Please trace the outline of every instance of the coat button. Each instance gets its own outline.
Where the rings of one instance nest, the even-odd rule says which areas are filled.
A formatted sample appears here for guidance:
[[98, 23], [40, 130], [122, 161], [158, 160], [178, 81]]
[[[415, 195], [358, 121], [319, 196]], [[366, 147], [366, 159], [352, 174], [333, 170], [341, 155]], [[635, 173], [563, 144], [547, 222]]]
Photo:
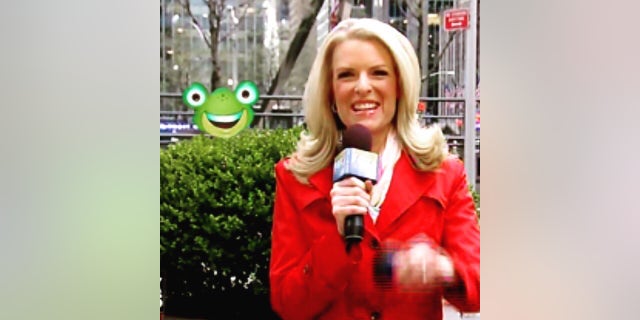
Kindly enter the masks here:
[[374, 320], [380, 319], [381, 315], [380, 312], [376, 311], [375, 311], [371, 313], [371, 319]]
[[380, 248], [380, 244], [379, 241], [374, 238], [372, 239], [371, 239], [370, 243], [370, 247], [375, 250], [379, 249]]
[[311, 270], [309, 265], [307, 263], [303, 268], [303, 274], [307, 275], [309, 274]]

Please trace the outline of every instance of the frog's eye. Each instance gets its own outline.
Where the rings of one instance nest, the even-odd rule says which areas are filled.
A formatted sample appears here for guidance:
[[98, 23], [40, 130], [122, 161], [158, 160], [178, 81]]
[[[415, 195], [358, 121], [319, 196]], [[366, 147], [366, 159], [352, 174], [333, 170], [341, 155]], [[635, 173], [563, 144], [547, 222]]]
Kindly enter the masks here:
[[199, 106], [203, 105], [206, 99], [207, 95], [207, 90], [202, 84], [198, 83], [194, 83], [184, 91], [183, 96], [183, 101], [189, 106], [193, 108], [199, 107]]
[[249, 81], [240, 82], [235, 91], [237, 100], [243, 104], [248, 105], [253, 105], [259, 98], [259, 91], [257, 87], [253, 82]]

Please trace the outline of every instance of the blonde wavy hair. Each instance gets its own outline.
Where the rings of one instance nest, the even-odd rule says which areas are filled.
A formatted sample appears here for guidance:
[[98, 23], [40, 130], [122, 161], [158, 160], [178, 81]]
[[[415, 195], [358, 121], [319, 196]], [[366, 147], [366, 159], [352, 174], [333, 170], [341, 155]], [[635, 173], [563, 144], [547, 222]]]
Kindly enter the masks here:
[[437, 169], [448, 153], [447, 145], [441, 129], [436, 125], [424, 129], [418, 121], [417, 109], [421, 79], [419, 64], [414, 48], [405, 36], [391, 26], [378, 20], [367, 18], [350, 18], [342, 21], [329, 33], [321, 46], [313, 63], [303, 97], [303, 104], [307, 129], [301, 133], [297, 148], [286, 165], [299, 181], [308, 184], [308, 178], [330, 164], [339, 150], [339, 141], [343, 124], [330, 108], [333, 103], [331, 63], [333, 51], [337, 45], [348, 39], [355, 39], [377, 41], [384, 45], [392, 55], [399, 83], [399, 90], [396, 113], [392, 121], [402, 148], [411, 156], [415, 169], [426, 171]]

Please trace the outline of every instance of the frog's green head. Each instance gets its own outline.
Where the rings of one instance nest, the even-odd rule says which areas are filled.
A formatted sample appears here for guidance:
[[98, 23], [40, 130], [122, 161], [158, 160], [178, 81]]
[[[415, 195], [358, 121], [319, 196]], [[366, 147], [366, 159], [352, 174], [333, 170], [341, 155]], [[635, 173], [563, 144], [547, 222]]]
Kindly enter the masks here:
[[195, 110], [193, 121], [201, 131], [205, 132], [217, 137], [228, 138], [238, 133], [250, 125], [253, 121], [254, 113], [252, 106], [259, 98], [259, 92], [257, 87], [252, 81], [243, 81], [238, 84], [234, 92], [227, 88], [218, 88], [210, 94], [202, 84], [196, 82], [189, 86], [183, 93], [183, 102]]

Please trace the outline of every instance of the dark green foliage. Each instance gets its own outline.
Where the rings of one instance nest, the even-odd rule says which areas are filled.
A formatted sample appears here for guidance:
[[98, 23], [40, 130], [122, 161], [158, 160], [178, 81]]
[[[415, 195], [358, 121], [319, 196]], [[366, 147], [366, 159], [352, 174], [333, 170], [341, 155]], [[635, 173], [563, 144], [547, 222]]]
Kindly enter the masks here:
[[475, 208], [478, 220], [480, 219], [480, 194], [474, 190], [473, 189], [471, 185], [470, 184], [469, 189], [472, 195], [475, 206]]
[[[213, 138], [201, 136], [169, 146], [160, 153], [161, 214], [160, 221], [161, 241], [160, 245], [162, 286], [167, 312], [172, 306], [172, 301], [198, 300], [219, 295], [266, 295], [268, 288], [268, 263], [275, 182], [274, 177], [274, 166], [277, 161], [292, 152], [301, 131], [301, 127], [285, 130], [246, 130], [229, 139]], [[211, 301], [211, 306], [222, 308], [217, 301]]]

